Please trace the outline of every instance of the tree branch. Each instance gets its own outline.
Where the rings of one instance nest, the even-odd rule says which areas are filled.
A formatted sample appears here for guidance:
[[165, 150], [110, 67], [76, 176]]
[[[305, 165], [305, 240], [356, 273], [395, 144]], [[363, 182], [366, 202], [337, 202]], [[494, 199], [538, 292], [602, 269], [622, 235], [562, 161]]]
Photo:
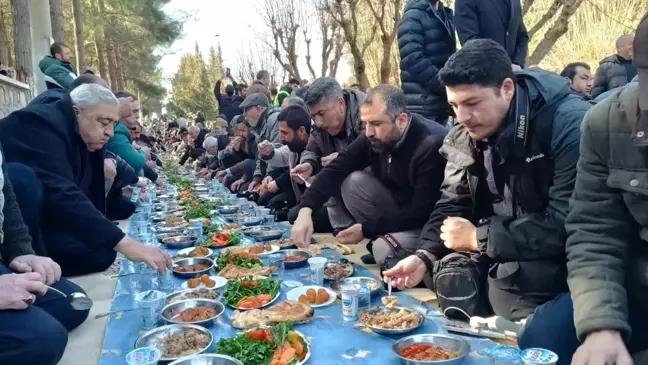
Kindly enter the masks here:
[[538, 31], [544, 27], [544, 25], [556, 15], [565, 2], [570, 0], [554, 0], [550, 6], [547, 10], [538, 21], [538, 22], [531, 27], [528, 31], [529, 38], [532, 38]]

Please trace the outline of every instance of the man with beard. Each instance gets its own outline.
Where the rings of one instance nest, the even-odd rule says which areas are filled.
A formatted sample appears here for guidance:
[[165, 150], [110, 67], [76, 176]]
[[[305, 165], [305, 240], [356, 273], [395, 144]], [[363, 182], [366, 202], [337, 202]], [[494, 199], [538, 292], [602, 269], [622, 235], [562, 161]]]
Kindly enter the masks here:
[[46, 85], [48, 89], [60, 88], [61, 89], [69, 89], [77, 76], [70, 62], [71, 52], [68, 46], [61, 42], [54, 42], [50, 48], [50, 55], [44, 57], [39, 63], [39, 67], [41, 71], [45, 76]]
[[[401, 90], [387, 85], [380, 85], [370, 90], [360, 109], [361, 120], [365, 125], [365, 133], [355, 140], [321, 171], [301, 198], [300, 211], [292, 230], [292, 238], [298, 246], [303, 247], [309, 245], [313, 229], [312, 212], [319, 210], [340, 185], [342, 200], [355, 222], [352, 226], [338, 233], [337, 237], [342, 243], [355, 244], [366, 238], [373, 240], [372, 252], [377, 263], [382, 264], [388, 256], [400, 257], [418, 246], [420, 233], [440, 194], [440, 185], [443, 179], [445, 161], [438, 153], [447, 130], [442, 126], [418, 115], [407, 113], [405, 96]], [[370, 165], [372, 173], [364, 171]]]

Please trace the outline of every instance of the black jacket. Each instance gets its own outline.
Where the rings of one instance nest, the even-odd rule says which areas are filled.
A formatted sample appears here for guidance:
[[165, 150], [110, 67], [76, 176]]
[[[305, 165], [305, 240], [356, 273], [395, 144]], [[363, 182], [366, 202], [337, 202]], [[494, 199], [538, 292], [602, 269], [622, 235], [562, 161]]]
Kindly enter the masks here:
[[124, 237], [124, 233], [105, 216], [105, 192], [103, 162], [105, 154], [104, 150], [89, 152], [79, 133], [77, 121], [69, 95], [54, 103], [45, 105], [32, 105], [12, 113], [0, 121], [0, 139], [7, 161], [25, 164], [34, 170], [44, 187], [44, 203], [41, 220], [41, 228], [45, 242], [49, 235], [65, 233], [74, 236], [90, 248], [113, 247]]
[[456, 41], [452, 10], [441, 3], [437, 11], [433, 9], [428, 0], [410, 0], [407, 4], [402, 18], [398, 25], [398, 43], [401, 59], [401, 76], [402, 88], [406, 96], [408, 109], [411, 112], [420, 114], [429, 119], [444, 123], [451, 113], [447, 98], [445, 89], [440, 83], [437, 77], [438, 72], [444, 65], [447, 60], [456, 50]]
[[[528, 53], [529, 37], [521, 15], [521, 5], [519, 0], [456, 0], [455, 5], [455, 23], [460, 42], [463, 46], [468, 40], [485, 38], [494, 40], [506, 49], [513, 63], [523, 67]], [[504, 7], [509, 9], [503, 12], [499, 10]]]
[[594, 84], [591, 93], [592, 97], [595, 98], [605, 92], [625, 85], [629, 82], [627, 72], [618, 55], [614, 55], [604, 58], [599, 64], [599, 66], [596, 72]]
[[[193, 148], [187, 148], [181, 157], [179, 161], [179, 165], [184, 165], [189, 158], [197, 159], [201, 156], [204, 151], [203, 149], [203, 145], [207, 131], [206, 129], [201, 129], [198, 135], [193, 144]], [[148, 175], [147, 178], [152, 179], [148, 177]], [[157, 179], [157, 173], [156, 176]]]
[[221, 94], [221, 80], [218, 80], [215, 85], [213, 92], [219, 104], [219, 112], [225, 115], [228, 122], [232, 120], [236, 115], [240, 114], [239, 104], [243, 101], [235, 95], [231, 96]]
[[[510, 215], [495, 215], [493, 205], [495, 201], [488, 187], [483, 150], [478, 149], [463, 126], [457, 124], [449, 133], [440, 152], [448, 159], [444, 181], [441, 187], [442, 195], [421, 234], [422, 248], [440, 257], [450, 252], [440, 240], [440, 229], [446, 217], [462, 217], [470, 220], [476, 225], [480, 251], [496, 264], [491, 271], [490, 299], [496, 314], [513, 319], [525, 318], [539, 305], [566, 291], [565, 243], [566, 237], [564, 223], [576, 176], [576, 166], [579, 156], [580, 123], [591, 104], [571, 93], [563, 78], [538, 69], [516, 72], [518, 88], [525, 86], [529, 96], [528, 140], [524, 158], [513, 158], [513, 143], [516, 118], [513, 105], [502, 131], [492, 144], [500, 156], [495, 181], [503, 181], [512, 198], [514, 213]], [[497, 291], [517, 294], [519, 299], [500, 303]]]
[[440, 194], [439, 187], [443, 178], [445, 162], [438, 152], [448, 129], [417, 114], [411, 114], [411, 120], [404, 138], [394, 150], [378, 154], [371, 149], [369, 139], [363, 134], [354, 141], [329, 164], [318, 173], [314, 181], [301, 198], [301, 207], [309, 207], [314, 211], [318, 210], [341, 185], [344, 179], [353, 172], [371, 166], [372, 172], [384, 185], [390, 189], [399, 205], [400, 209], [393, 212], [384, 212], [379, 219], [362, 223], [363, 236], [372, 239], [379, 235], [391, 232], [397, 232], [420, 228], [425, 224], [426, 218], [432, 210]]

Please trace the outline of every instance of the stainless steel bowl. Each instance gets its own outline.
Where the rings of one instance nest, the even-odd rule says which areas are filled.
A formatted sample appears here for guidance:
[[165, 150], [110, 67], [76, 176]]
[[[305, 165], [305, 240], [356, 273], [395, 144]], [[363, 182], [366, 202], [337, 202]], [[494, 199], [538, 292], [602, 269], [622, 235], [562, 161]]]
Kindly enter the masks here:
[[175, 232], [171, 233], [161, 233], [156, 235], [156, 238], [161, 242], [170, 238], [175, 237], [181, 236], [184, 234], [181, 232]]
[[[430, 364], [441, 365], [459, 365], [463, 363], [465, 357], [470, 351], [470, 346], [467, 341], [457, 336], [442, 334], [420, 334], [406, 337], [399, 340], [393, 344], [392, 349], [395, 355], [401, 358], [403, 364], [408, 365]], [[458, 357], [449, 360], [431, 361], [408, 360], [400, 356], [400, 352], [406, 347], [418, 343], [425, 343], [440, 346], [448, 350], [455, 351], [459, 353]]]
[[178, 235], [180, 236], [175, 236], [166, 238], [159, 240], [169, 249], [182, 249], [192, 247], [194, 247], [197, 241], [196, 237], [187, 236], [183, 235]]
[[163, 223], [161, 224], [155, 225], [154, 228], [157, 233], [168, 233], [181, 232], [188, 227], [185, 223], [180, 224], [176, 224], [168, 225]]
[[[202, 326], [209, 327], [215, 324], [220, 316], [224, 313], [224, 305], [216, 300], [198, 299], [186, 299], [188, 300], [179, 301], [166, 305], [162, 310], [160, 315], [163, 320], [170, 324], [179, 324], [183, 323], [194, 324]], [[180, 321], [178, 317], [180, 313], [187, 309], [198, 307], [207, 307], [212, 308], [217, 312], [214, 316], [206, 320], [191, 322], [186, 322]]]
[[225, 205], [220, 207], [219, 206], [218, 210], [220, 214], [232, 214], [238, 212], [240, 209], [240, 207], [236, 205]]
[[226, 355], [214, 354], [203, 354], [197, 355], [180, 359], [169, 364], [170, 365], [244, 365], [243, 363], [236, 359]]
[[307, 251], [298, 249], [291, 249], [289, 250], [282, 250], [281, 253], [283, 253], [286, 258], [290, 256], [294, 256], [303, 257], [304, 260], [293, 262], [284, 261], [284, 267], [287, 269], [292, 269], [302, 267], [308, 265], [308, 259], [313, 256]]
[[[178, 260], [173, 263], [172, 270], [173, 274], [181, 278], [195, 278], [199, 277], [204, 274], [209, 275], [209, 272], [214, 265], [214, 261], [208, 258], [187, 258]], [[183, 272], [177, 271], [178, 267], [188, 266], [191, 265], [205, 265], [209, 267], [207, 269], [195, 272]]]
[[371, 329], [374, 332], [381, 334], [391, 335], [404, 334], [408, 333], [417, 329], [423, 325], [424, 321], [423, 315], [413, 309], [402, 307], [386, 308], [388, 307], [380, 306], [382, 307], [373, 308], [361, 314], [363, 315], [367, 314], [369, 315], [383, 313], [396, 313], [402, 310], [406, 311], [413, 314], [417, 316], [419, 321], [417, 325], [412, 327], [407, 328], [391, 329], [381, 327], [371, 326], [361, 321], [359, 322]]
[[368, 284], [371, 288], [371, 294], [372, 296], [380, 293], [382, 289], [382, 282], [376, 279], [369, 277], [348, 277], [331, 282], [331, 288], [338, 293], [338, 296], [340, 296], [340, 287], [343, 285], [347, 285], [351, 284], [362, 285]]
[[252, 217], [247, 217], [243, 218], [233, 219], [233, 222], [236, 223], [242, 224], [245, 226], [254, 226], [259, 225], [263, 222], [263, 217], [258, 217], [254, 216]]
[[[194, 354], [200, 354], [210, 349], [213, 344], [213, 337], [210, 331], [203, 327], [197, 325], [187, 324], [175, 324], [159, 327], [151, 330], [141, 335], [136, 341], [135, 348], [146, 347], [153, 347], [157, 348], [164, 353], [164, 347], [161, 341], [165, 338], [171, 335], [177, 334], [189, 329], [194, 329], [208, 336], [209, 340], [208, 345]], [[186, 358], [184, 357], [179, 357], [167, 358], [163, 357], [159, 360], [166, 362], [173, 361]]]
[[257, 226], [253, 227], [247, 227], [240, 230], [240, 232], [247, 235], [252, 237], [257, 241], [265, 241], [277, 239], [283, 237], [284, 231], [279, 229], [275, 229], [271, 226]]
[[[196, 289], [191, 289], [174, 292], [167, 295], [165, 299], [165, 304], [169, 304], [183, 300], [196, 299], [217, 300], [219, 297], [219, 290], [215, 289], [201, 288], [194, 288]], [[201, 292], [208, 293], [215, 298], [211, 299], [206, 297], [204, 298], [181, 298], [181, 296], [192, 293], [199, 293]]]

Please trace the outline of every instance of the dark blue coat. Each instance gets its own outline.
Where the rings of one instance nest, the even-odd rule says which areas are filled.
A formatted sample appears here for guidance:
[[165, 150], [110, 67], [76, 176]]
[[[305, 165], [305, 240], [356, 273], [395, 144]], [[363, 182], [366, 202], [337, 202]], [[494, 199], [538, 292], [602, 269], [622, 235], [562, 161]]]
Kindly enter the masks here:
[[447, 60], [456, 50], [456, 42], [451, 10], [441, 4], [437, 10], [433, 10], [428, 0], [410, 0], [407, 4], [402, 18], [398, 25], [398, 42], [401, 59], [401, 76], [402, 88], [406, 96], [408, 110], [422, 115], [428, 119], [443, 123], [450, 114], [450, 108], [448, 104], [445, 89], [438, 80], [437, 75]]
[[[472, 39], [492, 39], [504, 47], [513, 63], [524, 67], [528, 51], [529, 38], [521, 14], [521, 5], [519, 0], [455, 0], [455, 23], [460, 41], [462, 45]], [[499, 10], [509, 8], [508, 12]]]
[[14, 112], [0, 121], [0, 139], [7, 162], [23, 164], [33, 169], [44, 188], [44, 199], [41, 218], [41, 228], [45, 242], [55, 236], [57, 242], [65, 237], [74, 238], [91, 248], [112, 248], [124, 237], [124, 233], [105, 216], [105, 195], [103, 161], [105, 150], [90, 152], [79, 134], [78, 125], [70, 97], [66, 95], [58, 101], [50, 104], [30, 105], [25, 108]]

